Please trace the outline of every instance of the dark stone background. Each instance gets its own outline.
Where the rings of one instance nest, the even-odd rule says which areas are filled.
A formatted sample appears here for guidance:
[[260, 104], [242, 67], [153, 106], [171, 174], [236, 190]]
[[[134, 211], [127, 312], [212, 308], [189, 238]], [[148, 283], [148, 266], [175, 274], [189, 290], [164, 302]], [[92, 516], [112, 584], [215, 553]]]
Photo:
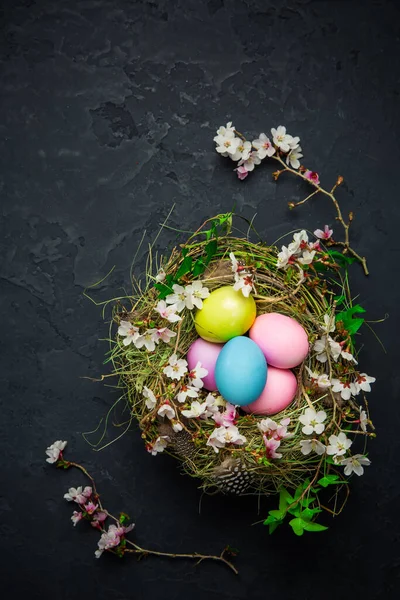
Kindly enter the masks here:
[[[398, 271], [400, 207], [397, 180], [399, 155], [399, 3], [395, 1], [170, 0], [15, 0], [1, 4], [1, 276], [2, 350], [1, 373], [1, 561], [4, 597], [153, 599], [216, 598], [396, 598], [399, 591], [399, 371], [396, 363], [399, 291], [393, 282]], [[269, 537], [262, 525], [249, 526], [267, 513], [268, 501], [258, 511], [256, 498], [202, 497], [193, 480], [181, 477], [172, 459], [147, 455], [136, 429], [100, 453], [93, 452], [80, 433], [93, 429], [119, 395], [108, 379], [106, 385], [83, 379], [108, 372], [103, 362], [107, 332], [100, 309], [83, 297], [83, 289], [117, 267], [97, 291], [96, 299], [105, 300], [128, 288], [132, 260], [144, 229], [146, 242], [151, 241], [174, 203], [170, 226], [191, 230], [208, 216], [233, 208], [250, 219], [257, 212], [257, 228], [270, 243], [292, 228], [320, 226], [334, 220], [330, 205], [321, 197], [291, 214], [286, 201], [301, 199], [306, 189], [289, 180], [273, 183], [269, 166], [260, 168], [245, 182], [236, 181], [231, 163], [215, 154], [212, 140], [216, 127], [230, 119], [251, 137], [281, 123], [301, 138], [306, 162], [330, 184], [340, 173], [347, 179], [339, 194], [344, 210], [354, 210], [353, 244], [368, 257], [372, 276], [365, 278], [358, 267], [353, 268], [353, 288], [373, 321], [390, 312], [390, 320], [375, 327], [387, 350], [386, 355], [368, 329], [362, 338], [361, 367], [378, 378], [370, 401], [379, 438], [370, 445], [372, 464], [365, 476], [354, 481], [352, 496], [341, 518], [331, 522], [329, 532], [296, 538], [285, 529]], [[157, 549], [217, 552], [227, 543], [240, 548], [238, 578], [218, 565], [151, 559], [138, 563], [107, 556], [95, 561], [97, 533], [84, 525], [71, 528], [71, 507], [61, 499], [67, 487], [85, 482], [78, 472], [60, 472], [45, 464], [44, 449], [56, 439], [68, 439], [68, 457], [82, 461], [95, 476], [108, 508], [130, 512], [137, 524], [136, 539]], [[177, 234], [165, 229], [157, 245], [159, 251], [174, 244]], [[138, 255], [136, 274], [144, 267], [144, 249]]]

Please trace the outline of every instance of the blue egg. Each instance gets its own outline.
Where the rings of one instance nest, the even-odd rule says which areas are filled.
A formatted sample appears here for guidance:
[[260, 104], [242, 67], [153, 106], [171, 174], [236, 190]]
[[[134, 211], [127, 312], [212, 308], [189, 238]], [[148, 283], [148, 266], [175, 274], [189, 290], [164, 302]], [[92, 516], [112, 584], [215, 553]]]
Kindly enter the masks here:
[[242, 406], [247, 405], [255, 401], [261, 394], [265, 386], [267, 378], [267, 365], [266, 360], [262, 351], [256, 343], [249, 338], [244, 336], [237, 336], [226, 343], [219, 354], [216, 364], [215, 371], [215, 378], [218, 389], [223, 398], [233, 404]]

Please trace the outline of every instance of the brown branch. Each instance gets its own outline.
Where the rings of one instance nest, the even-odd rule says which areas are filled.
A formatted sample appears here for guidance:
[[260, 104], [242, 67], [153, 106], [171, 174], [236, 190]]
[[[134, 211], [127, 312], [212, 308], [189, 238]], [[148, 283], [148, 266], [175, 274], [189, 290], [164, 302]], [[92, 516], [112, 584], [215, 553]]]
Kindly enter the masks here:
[[[352, 213], [350, 213], [348, 223], [344, 219], [339, 204], [333, 193], [342, 182], [342, 178], [339, 178], [337, 182], [333, 187], [331, 191], [326, 190], [318, 184], [311, 183], [317, 189], [302, 201], [295, 203], [290, 203], [290, 207], [293, 208], [306, 202], [312, 197], [318, 193], [321, 193], [329, 197], [335, 207], [337, 215], [336, 220], [340, 222], [343, 227], [345, 238], [344, 242], [339, 242], [335, 241], [331, 244], [341, 246], [344, 248], [344, 253], [348, 252], [350, 254], [359, 261], [364, 271], [365, 275], [369, 274], [367, 266], [366, 258], [361, 256], [350, 246], [349, 235], [349, 230], [352, 219]], [[291, 168], [285, 163], [279, 155], [275, 155], [271, 157], [281, 164], [285, 168], [278, 173], [280, 174], [287, 171], [307, 182], [310, 183], [309, 179], [301, 172]]]

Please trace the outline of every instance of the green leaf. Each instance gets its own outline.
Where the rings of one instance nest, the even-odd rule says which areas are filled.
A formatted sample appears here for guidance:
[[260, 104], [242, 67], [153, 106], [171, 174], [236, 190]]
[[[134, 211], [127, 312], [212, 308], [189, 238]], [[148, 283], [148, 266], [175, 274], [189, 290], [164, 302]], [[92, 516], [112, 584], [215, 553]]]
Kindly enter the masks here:
[[311, 532], [315, 532], [327, 530], [329, 528], [327, 527], [314, 522], [304, 523], [304, 530]]
[[364, 322], [364, 318], [355, 318], [354, 315], [361, 314], [366, 312], [364, 308], [358, 304], [345, 311], [340, 312], [336, 316], [336, 323], [342, 322], [344, 329], [348, 331], [352, 335], [356, 333], [360, 328]]
[[169, 294], [173, 293], [172, 287], [163, 283], [158, 282], [154, 284], [154, 286], [159, 292], [158, 298], [161, 299], [165, 299]]
[[278, 526], [282, 524], [282, 522], [280, 521], [276, 521], [274, 522], [269, 524], [269, 534], [271, 534], [276, 530]]
[[340, 266], [343, 267], [352, 264], [355, 260], [356, 259], [340, 252], [333, 250], [331, 250], [326, 253]]
[[301, 505], [306, 508], [308, 508], [310, 504], [312, 504], [316, 499], [316, 497], [311, 496], [307, 498], [303, 498], [301, 501]]
[[204, 272], [206, 268], [206, 264], [204, 263], [202, 258], [198, 258], [200, 259], [197, 259], [194, 265], [192, 273], [194, 278], [200, 275]]
[[301, 511], [301, 507], [299, 503], [294, 504], [296, 505], [290, 507], [287, 512], [292, 515], [298, 517]]
[[293, 503], [294, 499], [293, 498], [285, 488], [284, 488], [280, 490], [279, 505], [279, 510], [282, 511], [286, 511], [286, 508], [289, 504]]
[[187, 256], [182, 263], [179, 268], [176, 274], [176, 279], [179, 279], [189, 272], [191, 272], [192, 266], [192, 257]]
[[323, 511], [321, 509], [316, 507], [312, 509], [308, 508], [304, 509], [299, 515], [303, 520], [308, 522], [311, 521], [314, 516], [318, 514]]
[[304, 521], [300, 518], [295, 518], [290, 521], [289, 524], [292, 528], [294, 533], [298, 536], [299, 536], [303, 535], [304, 531]]
[[337, 475], [327, 475], [316, 482], [320, 485], [325, 488], [332, 484], [339, 483], [341, 482], [339, 481], [338, 483], [339, 476]]
[[270, 512], [269, 510], [269, 515], [273, 517], [277, 520], [282, 520], [285, 516], [286, 512], [284, 509], [283, 511], [279, 510], [271, 510]]
[[215, 254], [217, 250], [217, 241], [216, 239], [212, 239], [206, 246], [205, 248], [207, 256], [206, 261], [205, 259], [205, 263], [207, 266]]

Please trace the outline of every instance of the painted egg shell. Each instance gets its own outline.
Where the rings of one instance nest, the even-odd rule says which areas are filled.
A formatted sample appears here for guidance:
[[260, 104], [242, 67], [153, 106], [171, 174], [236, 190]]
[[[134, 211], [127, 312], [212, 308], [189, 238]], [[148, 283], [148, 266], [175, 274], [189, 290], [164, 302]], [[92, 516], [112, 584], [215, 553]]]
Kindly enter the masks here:
[[264, 355], [258, 346], [251, 340], [247, 337], [239, 336], [232, 339], [226, 343], [220, 352], [217, 361], [215, 371], [215, 377], [218, 389], [223, 398], [233, 404], [242, 406], [255, 401], [260, 395], [265, 386], [267, 375], [267, 364]]
[[208, 375], [202, 379], [205, 389], [209, 391], [217, 391], [217, 385], [215, 379], [215, 367], [218, 356], [223, 347], [223, 344], [219, 344], [208, 342], [199, 337], [190, 347], [187, 354], [187, 358], [189, 369], [190, 370], [194, 369], [199, 361], [203, 367], [208, 370]]
[[307, 333], [299, 323], [290, 317], [277, 313], [269, 313], [258, 316], [253, 325], [249, 333], [250, 337], [262, 350], [269, 365], [280, 368], [292, 368], [300, 364], [308, 354], [309, 346]]
[[256, 315], [256, 307], [255, 302], [252, 296], [245, 298], [241, 291], [235, 291], [232, 286], [223, 286], [211, 292], [209, 296], [204, 300], [202, 309], [197, 310], [195, 318], [195, 325], [198, 335], [207, 341], [219, 343], [225, 342], [237, 336], [241, 336], [249, 330], [255, 319]]
[[268, 365], [268, 376], [266, 384], [261, 394], [257, 400], [243, 408], [246, 412], [261, 415], [273, 415], [285, 409], [293, 400], [296, 394], [297, 388], [297, 381], [293, 372], [287, 369], [280, 369]]

